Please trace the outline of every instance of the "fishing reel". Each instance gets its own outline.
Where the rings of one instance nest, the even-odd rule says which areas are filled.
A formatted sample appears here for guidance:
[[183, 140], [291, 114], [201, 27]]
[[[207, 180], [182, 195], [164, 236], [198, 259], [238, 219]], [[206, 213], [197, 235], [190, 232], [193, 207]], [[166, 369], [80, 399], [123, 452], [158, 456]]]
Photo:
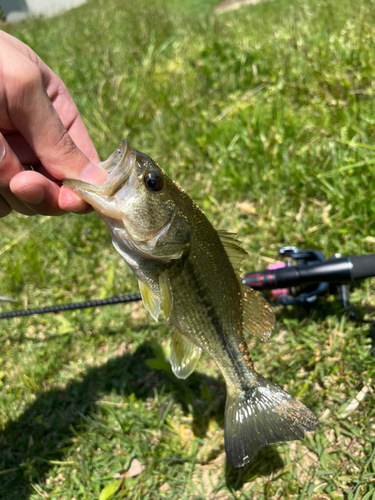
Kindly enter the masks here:
[[272, 264], [265, 270], [249, 273], [244, 276], [242, 282], [255, 290], [262, 291], [271, 304], [292, 305], [300, 304], [305, 305], [312, 304], [318, 300], [319, 296], [328, 292], [337, 293], [340, 301], [351, 319], [358, 323], [369, 323], [372, 340], [372, 355], [375, 356], [375, 321], [364, 319], [363, 315], [349, 302], [349, 283], [355, 281], [375, 276], [375, 254], [344, 257], [340, 254], [335, 254], [326, 260], [322, 252], [315, 250], [301, 250], [293, 246], [286, 246], [279, 249], [279, 255], [285, 259], [284, 263]]
[[[295, 278], [289, 270], [291, 267], [293, 273], [298, 272], [301, 266], [308, 267], [327, 262], [323, 253], [317, 250], [308, 249], [303, 251], [294, 246], [286, 246], [279, 249], [278, 254], [285, 259], [285, 263], [270, 264], [267, 269], [262, 271], [246, 274], [242, 282], [256, 290], [261, 290], [269, 301], [277, 302], [282, 305], [311, 304], [318, 300], [318, 296], [326, 293], [329, 289], [329, 284], [326, 280], [316, 283], [301, 283], [294, 285], [288, 282]], [[279, 271], [275, 272], [275, 270], [286, 269], [286, 272]], [[309, 272], [316, 268], [310, 267]], [[340, 257], [338, 253], [334, 258]], [[285, 285], [283, 288], [281, 282]]]
[[286, 246], [279, 249], [279, 255], [285, 259], [284, 263], [269, 265], [268, 269], [246, 274], [242, 282], [254, 289], [264, 292], [270, 300], [274, 300], [283, 305], [309, 304], [315, 302], [319, 295], [325, 294], [334, 286], [338, 287], [339, 294], [345, 308], [348, 304], [348, 293], [347, 284], [353, 281], [375, 276], [375, 254], [344, 257], [340, 254], [336, 254], [326, 260], [322, 252], [310, 249], [302, 250], [292, 246]]

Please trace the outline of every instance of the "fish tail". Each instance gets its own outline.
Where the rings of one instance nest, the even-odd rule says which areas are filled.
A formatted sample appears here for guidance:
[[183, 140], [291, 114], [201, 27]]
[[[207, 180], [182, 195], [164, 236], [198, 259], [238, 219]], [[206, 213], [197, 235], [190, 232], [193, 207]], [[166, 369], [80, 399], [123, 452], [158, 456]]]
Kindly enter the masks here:
[[225, 449], [228, 462], [235, 468], [243, 466], [250, 462], [261, 448], [271, 443], [277, 442], [299, 440], [303, 439], [305, 432], [312, 431], [318, 427], [319, 421], [309, 409], [276, 385], [265, 379], [260, 374], [256, 374], [256, 380], [243, 391], [232, 392], [228, 390], [225, 413]]

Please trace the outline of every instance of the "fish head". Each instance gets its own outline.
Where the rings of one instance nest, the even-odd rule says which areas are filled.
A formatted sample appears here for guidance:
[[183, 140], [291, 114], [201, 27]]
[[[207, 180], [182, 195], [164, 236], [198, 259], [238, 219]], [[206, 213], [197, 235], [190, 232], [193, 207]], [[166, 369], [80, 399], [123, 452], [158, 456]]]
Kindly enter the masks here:
[[64, 185], [78, 194], [93, 207], [104, 220], [111, 232], [115, 245], [127, 246], [132, 252], [146, 258], [171, 260], [179, 258], [187, 249], [189, 245], [191, 230], [186, 201], [187, 196], [149, 156], [132, 149], [127, 141], [123, 140], [119, 148], [104, 162], [98, 164], [108, 172], [107, 180], [100, 186], [93, 186], [82, 182], [69, 179], [64, 181]]

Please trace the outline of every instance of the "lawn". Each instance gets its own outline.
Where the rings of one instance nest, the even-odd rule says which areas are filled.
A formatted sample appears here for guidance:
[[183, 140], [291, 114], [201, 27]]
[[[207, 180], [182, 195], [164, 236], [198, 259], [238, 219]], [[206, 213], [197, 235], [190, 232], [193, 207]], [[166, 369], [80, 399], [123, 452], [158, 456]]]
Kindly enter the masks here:
[[[32, 47], [66, 83], [78, 106], [101, 158], [105, 159], [125, 137], [133, 147], [152, 156], [187, 191], [217, 228], [237, 233], [249, 255], [242, 267], [245, 273], [277, 260], [277, 249], [286, 244], [321, 250], [325, 255], [375, 253], [375, 154], [375, 0], [274, 0], [221, 15], [212, 13], [215, 0], [128, 0], [94, 0], [57, 18], [29, 21], [13, 26], [0, 26]], [[167, 363], [169, 328], [165, 322], [155, 323], [139, 303], [1, 321], [0, 384], [0, 498], [6, 500], [177, 499], [318, 499], [375, 500], [375, 368], [367, 326], [351, 323], [333, 294], [309, 309], [293, 307], [276, 308], [277, 325], [268, 344], [248, 338], [256, 369], [305, 403], [321, 420], [320, 428], [301, 442], [278, 444], [263, 449], [249, 466], [235, 471], [226, 463], [223, 445], [225, 389], [222, 377], [211, 360], [204, 356], [195, 373], [184, 382], [174, 377]], [[105, 227], [96, 214], [30, 218], [14, 213], [0, 221], [0, 295], [15, 298], [16, 304], [0, 303], [0, 312], [137, 293], [137, 282], [113, 249]], [[374, 278], [355, 286], [350, 297], [371, 319], [375, 305]], [[135, 458], [144, 468], [135, 478], [123, 475]], [[350, 404], [359, 393], [364, 398], [355, 408]]]

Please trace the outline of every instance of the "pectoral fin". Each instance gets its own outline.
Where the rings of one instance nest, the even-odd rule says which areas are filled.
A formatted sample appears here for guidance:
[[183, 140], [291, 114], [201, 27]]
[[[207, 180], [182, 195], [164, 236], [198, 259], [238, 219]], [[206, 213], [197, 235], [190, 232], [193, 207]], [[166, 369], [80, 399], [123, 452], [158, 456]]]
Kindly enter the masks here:
[[168, 321], [172, 308], [173, 301], [172, 296], [172, 291], [167, 270], [160, 275], [159, 282], [159, 290], [158, 292], [154, 290], [142, 281], [138, 280], [140, 292], [142, 297], [143, 303], [146, 308], [150, 313], [154, 320], [158, 321], [160, 312], [162, 309]]
[[243, 284], [242, 288], [243, 326], [244, 331], [259, 338], [261, 341], [267, 341], [271, 334], [275, 322], [275, 318], [271, 307], [261, 294]]
[[143, 303], [146, 308], [149, 312], [154, 320], [157, 321], [159, 316], [161, 307], [160, 300], [158, 294], [142, 281], [138, 280], [139, 287], [142, 298]]
[[174, 331], [172, 338], [170, 356], [170, 361], [173, 373], [179, 378], [185, 379], [193, 372], [199, 360], [201, 352], [201, 349], [183, 335], [178, 331]]
[[159, 281], [159, 285], [161, 301], [161, 308], [163, 309], [166, 319], [168, 320], [172, 309], [173, 301], [172, 290], [168, 274], [168, 271], [164, 271], [160, 276]]

